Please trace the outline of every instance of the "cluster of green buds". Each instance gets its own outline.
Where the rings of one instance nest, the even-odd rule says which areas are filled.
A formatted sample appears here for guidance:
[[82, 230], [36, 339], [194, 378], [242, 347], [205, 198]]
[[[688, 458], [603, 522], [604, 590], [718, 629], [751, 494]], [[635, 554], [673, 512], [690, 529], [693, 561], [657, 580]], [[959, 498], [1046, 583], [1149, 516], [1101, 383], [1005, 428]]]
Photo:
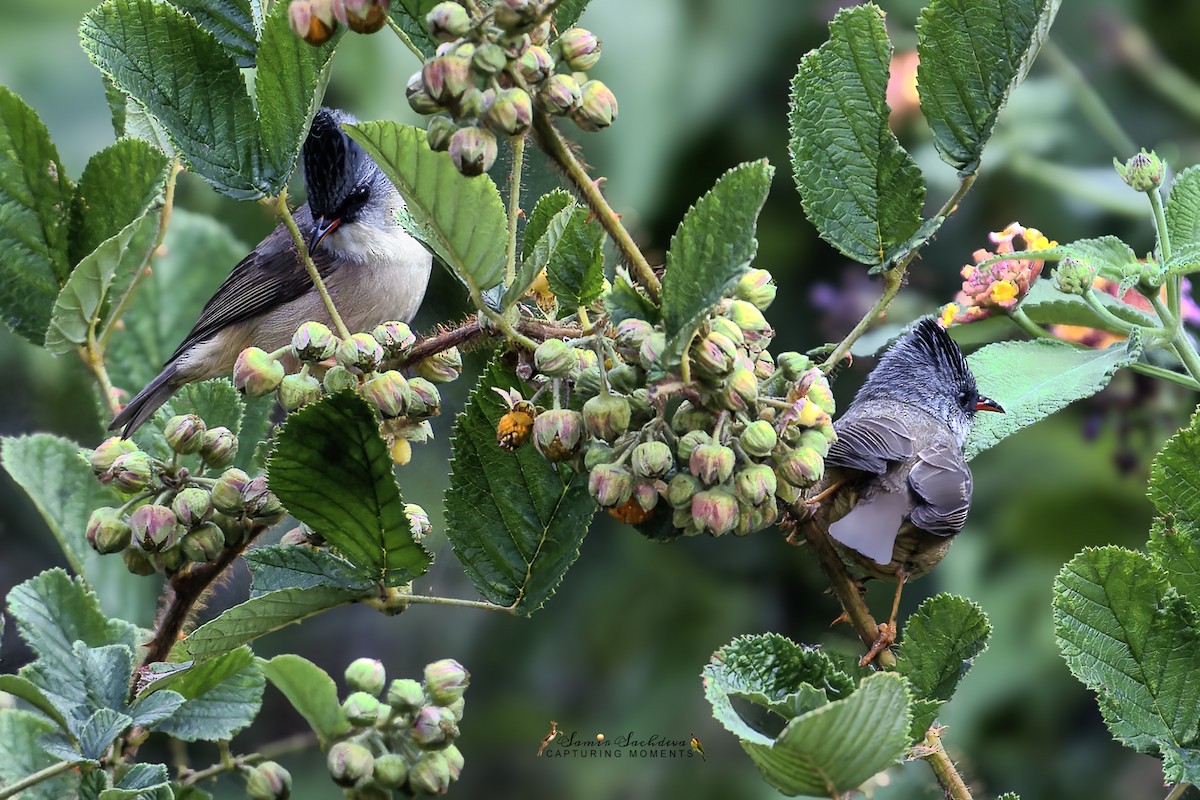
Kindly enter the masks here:
[[281, 406], [289, 413], [321, 398], [324, 394], [350, 390], [358, 392], [377, 412], [394, 461], [404, 465], [411, 458], [411, 441], [421, 442], [433, 437], [429, 420], [441, 412], [441, 397], [436, 385], [455, 380], [463, 369], [459, 350], [451, 347], [411, 365], [411, 374], [407, 377], [395, 367], [406, 361], [417, 339], [405, 322], [391, 321], [379, 324], [370, 332], [356, 333], [342, 340], [323, 323], [308, 321], [298, 327], [289, 345], [270, 353], [254, 346], [241, 351], [234, 367], [233, 384], [248, 396], [263, 396], [274, 391]]
[[426, 665], [423, 680], [395, 679], [388, 683], [383, 665], [375, 659], [361, 658], [349, 664], [344, 675], [349, 692], [341, 709], [352, 730], [328, 748], [327, 764], [332, 780], [345, 789], [347, 797], [360, 800], [392, 798], [395, 791], [405, 796], [446, 793], [451, 783], [458, 779], [465, 761], [454, 743], [458, 736], [470, 674], [459, 662], [448, 658]]
[[265, 476], [250, 477], [245, 471], [231, 466], [237, 451], [238, 440], [232, 431], [222, 426], [209, 427], [197, 414], [170, 417], [163, 431], [172, 455], [159, 459], [140, 449], [132, 440], [110, 437], [87, 456], [96, 478], [130, 499], [121, 507], [101, 507], [92, 512], [85, 531], [88, 543], [101, 554], [122, 553], [128, 569], [135, 574], [163, 573], [169, 576], [191, 565], [215, 560], [228, 548], [241, 549], [252, 537], [281, 520], [285, 514], [282, 504], [267, 488]]
[[551, 339], [540, 344], [533, 355], [535, 379], [553, 398], [554, 407], [542, 411], [513, 391], [501, 392], [509, 408], [497, 427], [499, 445], [511, 450], [531, 438], [537, 450], [550, 461], [570, 461], [588, 472], [589, 491], [596, 502], [622, 521], [637, 525], [660, 513], [677, 534], [746, 535], [775, 523], [780, 503], [791, 504], [823, 475], [825, 455], [835, 436], [831, 418], [835, 405], [827, 378], [805, 355], [792, 352], [773, 358], [767, 349], [774, 334], [762, 313], [775, 297], [775, 286], [767, 270], [749, 270], [703, 322], [682, 357], [666, 365], [668, 342], [662, 327], [637, 318], [625, 319], [611, 333], [586, 340], [594, 349], [578, 349], [579, 342]]
[[357, 33], [371, 34], [381, 30], [387, 23], [390, 0], [291, 0], [288, 7], [289, 23], [295, 35], [314, 46], [322, 46], [335, 34], [339, 24]]
[[470, 177], [490, 170], [497, 154], [497, 137], [522, 137], [532, 127], [535, 113], [569, 117], [584, 131], [600, 131], [615, 122], [618, 110], [616, 98], [603, 82], [589, 78], [587, 72], [600, 60], [601, 41], [591, 32], [579, 27], [569, 28], [552, 41], [550, 5], [542, 0], [497, 0], [489, 8], [447, 0], [434, 6], [424, 18], [430, 34], [443, 43], [408, 81], [406, 92], [409, 104], [418, 114], [433, 115], [426, 127], [430, 148], [449, 153], [459, 171]]

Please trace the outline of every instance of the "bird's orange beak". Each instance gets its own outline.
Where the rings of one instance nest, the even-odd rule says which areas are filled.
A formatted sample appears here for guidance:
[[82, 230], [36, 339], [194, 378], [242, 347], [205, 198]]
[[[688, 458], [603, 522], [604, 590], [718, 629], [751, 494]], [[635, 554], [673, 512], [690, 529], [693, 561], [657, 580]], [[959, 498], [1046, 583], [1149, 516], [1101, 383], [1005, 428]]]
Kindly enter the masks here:
[[315, 221], [307, 245], [310, 253], [314, 252], [324, 239], [342, 223], [340, 218], [328, 219], [324, 217], [318, 217]]
[[1005, 411], [999, 403], [987, 397], [981, 395], [977, 398], [976, 407], [976, 411], [989, 411], [1001, 413], [1005, 413]]

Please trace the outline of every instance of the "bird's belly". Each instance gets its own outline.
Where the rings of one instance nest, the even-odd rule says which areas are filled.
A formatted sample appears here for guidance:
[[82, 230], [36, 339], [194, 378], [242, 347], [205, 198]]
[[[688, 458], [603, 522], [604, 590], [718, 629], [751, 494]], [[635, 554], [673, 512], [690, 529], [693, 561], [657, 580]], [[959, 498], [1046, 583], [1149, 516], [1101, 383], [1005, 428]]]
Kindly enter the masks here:
[[880, 564], [835, 540], [831, 539], [851, 574], [858, 577], [895, 580], [899, 572], [905, 572], [910, 579], [921, 577], [938, 564], [946, 555], [954, 537], [936, 536], [920, 529], [909, 523], [902, 526], [895, 539], [891, 561], [887, 564]]

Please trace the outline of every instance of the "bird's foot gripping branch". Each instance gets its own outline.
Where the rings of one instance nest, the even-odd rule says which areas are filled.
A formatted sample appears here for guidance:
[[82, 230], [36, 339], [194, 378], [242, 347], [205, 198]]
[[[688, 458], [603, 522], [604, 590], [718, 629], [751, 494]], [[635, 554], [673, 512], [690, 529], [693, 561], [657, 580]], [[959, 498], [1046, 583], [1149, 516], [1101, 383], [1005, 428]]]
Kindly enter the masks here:
[[[125, 392], [147, 385], [156, 401], [120, 436], [88, 449], [46, 433], [4, 440], [4, 467], [40, 509], [78, 579], [47, 571], [10, 592], [7, 611], [37, 658], [0, 686], [30, 707], [0, 710], [7, 760], [23, 769], [0, 796], [178, 796], [218, 774], [242, 772], [252, 798], [286, 798], [291, 778], [271, 759], [293, 747], [322, 747], [333, 780], [355, 798], [445, 792], [464, 766], [456, 745], [467, 672], [451, 658], [430, 663], [423, 680], [386, 681], [378, 662], [354, 661], [342, 703], [328, 674], [296, 655], [256, 660], [248, 644], [285, 625], [351, 602], [396, 615], [421, 602], [531, 615], [549, 600], [569, 569], [598, 507], [656, 541], [781, 528], [815, 555], [873, 663], [771, 635], [740, 637], [717, 650], [703, 670], [703, 694], [769, 783], [787, 793], [840, 798], [902, 758], [925, 759], [950, 797], [970, 797], [943, 746], [935, 719], [991, 632], [982, 608], [965, 598], [939, 593], [900, 623], [896, 653], [862, 600], [860, 578], [907, 579], [928, 571], [963, 525], [972, 488], [967, 460], [1016, 430], [1104, 387], [1120, 366], [1200, 387], [1200, 361], [1184, 324], [1183, 276], [1200, 268], [1200, 171], [1183, 171], [1162, 204], [1162, 169], [1148, 153], [1122, 167], [1123, 178], [1149, 197], [1158, 236], [1153, 259], [1139, 260], [1115, 238], [1056, 245], [1030, 229], [1007, 229], [969, 271], [959, 307], [942, 314], [943, 325], [1004, 313], [1035, 339], [991, 344], [966, 358], [932, 319], [921, 322], [893, 348], [860, 397], [835, 424], [830, 378], [857, 339], [889, 308], [916, 256], [966, 196], [1001, 107], [1029, 70], [1058, 8], [1053, 0], [930, 2], [918, 28], [921, 104], [939, 154], [961, 177], [936, 213], [924, 219], [925, 178], [889, 128], [884, 92], [892, 49], [879, 8], [868, 3], [837, 14], [827, 43], [803, 57], [791, 89], [791, 171], [811, 222], [830, 245], [883, 277], [881, 298], [841, 340], [803, 353], [770, 351], [773, 276], [750, 266], [774, 168], [762, 160], [734, 166], [682, 217], [659, 271], [650, 266], [559, 125], [599, 132], [618, 118], [614, 93], [589, 75], [601, 56], [600, 38], [575, 24], [585, 2], [513, 0], [389, 4], [380, 0], [279, 0], [264, 14], [193, 15], [180, 2], [106, 0], [83, 19], [82, 45], [106, 77], [118, 143], [95, 155], [77, 184], [69, 180], [37, 115], [13, 93], [0, 90], [0, 174], [25, 176], [19, 186], [0, 181], [4, 235], [36, 244], [5, 263], [0, 309], [15, 333], [56, 353], [79, 352], [112, 412]], [[1056, 584], [1057, 633], [1071, 669], [1099, 693], [1116, 736], [1163, 758], [1169, 780], [1196, 781], [1195, 694], [1184, 679], [1194, 638], [1193, 430], [1187, 430], [1159, 457], [1152, 486], [1161, 515], [1147, 556], [1111, 548], [1086, 551], [1065, 567]], [[429, 569], [428, 515], [402, 498], [394, 468], [438, 430], [442, 385], [462, 372], [460, 350], [499, 346], [454, 425], [445, 535], [482, 600], [414, 595], [410, 583]], [[410, 107], [431, 117], [426, 129], [318, 112], [342, 28], [371, 33], [388, 25], [421, 62], [406, 90]], [[285, 224], [246, 256], [215, 222], [171, 208], [181, 164], [230, 198], [273, 200]], [[407, 324], [426, 285], [428, 252], [439, 257], [477, 308], [477, 317], [418, 339]], [[408, 305], [372, 316], [337, 293], [359, 231], [373, 234], [368, 262], [400, 270], [399, 292], [369, 294]], [[312, 734], [234, 756], [227, 741], [256, 718], [267, 681], [311, 724]], [[152, 734], [222, 743], [221, 761], [201, 770], [138, 762], [139, 746]], [[253, 575], [250, 598], [195, 625], [214, 583], [240, 558]], [[197, 263], [239, 263], [197, 322], [164, 312], [169, 297], [212, 291]], [[570, 189], [523, 200], [524, 153], [537, 145], [559, 169]], [[166, 576], [158, 615], [148, 636], [122, 618], [134, 597], [148, 572]], [[309, 201], [292, 215], [284, 188], [303, 152]], [[1106, 350], [1070, 345], [1059, 322], [1112, 334]], [[234, 380], [204, 380], [186, 369], [219, 349]], [[487, 174], [503, 147], [513, 154], [506, 197]], [[288, 514], [299, 524], [269, 547], [255, 540]], [[211, 347], [220, 332], [282, 337]], [[887, 359], [920, 373], [919, 386], [896, 381]], [[1118, 664], [1094, 649], [1100, 638], [1122, 644]], [[1054, 285], [1036, 279], [1044, 261], [1058, 261]], [[1149, 706], [1184, 709], [1174, 720], [1142, 713]], [[187, 42], [164, 63], [160, 42]], [[302, 312], [253, 327], [285, 306]], [[271, 430], [272, 399], [287, 419]], [[1008, 413], [971, 419], [990, 404]], [[1118, 284], [1110, 298], [1095, 276]]]

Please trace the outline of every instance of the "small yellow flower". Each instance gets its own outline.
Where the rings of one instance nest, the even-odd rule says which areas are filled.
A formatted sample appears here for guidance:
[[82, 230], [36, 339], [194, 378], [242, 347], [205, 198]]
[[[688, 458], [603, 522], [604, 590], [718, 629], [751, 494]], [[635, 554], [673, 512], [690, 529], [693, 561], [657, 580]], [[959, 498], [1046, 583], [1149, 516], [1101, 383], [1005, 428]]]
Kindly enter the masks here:
[[992, 301], [998, 304], [1001, 304], [1012, 300], [1016, 298], [1018, 294], [1018, 286], [1011, 280], [1005, 279], [992, 284], [990, 291]]
[[1050, 240], [1038, 230], [1033, 228], [1026, 228], [1024, 233], [1026, 245], [1025, 249], [1032, 251], [1044, 250], [1053, 248], [1058, 246], [1058, 242]]
[[939, 324], [944, 328], [949, 328], [959, 311], [958, 305], [954, 303], [948, 303], [940, 309]]

